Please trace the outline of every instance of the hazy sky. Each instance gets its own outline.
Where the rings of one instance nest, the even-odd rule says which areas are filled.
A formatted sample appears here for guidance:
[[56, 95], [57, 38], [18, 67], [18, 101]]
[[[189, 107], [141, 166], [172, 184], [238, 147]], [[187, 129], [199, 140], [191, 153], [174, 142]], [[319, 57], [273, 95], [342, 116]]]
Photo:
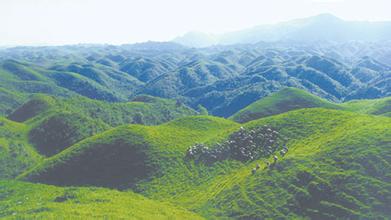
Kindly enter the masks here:
[[151, 40], [162, 41], [171, 39], [186, 32], [194, 30], [213, 33], [218, 33], [251, 27], [256, 25], [274, 23], [287, 20], [315, 15], [322, 13], [331, 13], [346, 20], [369, 20], [373, 21], [386, 20], [391, 20], [391, 0], [138, 0], [4, 0], [0, 0], [0, 45], [18, 45], [22, 44], [29, 45], [53, 44], [100, 43], [120, 44]]

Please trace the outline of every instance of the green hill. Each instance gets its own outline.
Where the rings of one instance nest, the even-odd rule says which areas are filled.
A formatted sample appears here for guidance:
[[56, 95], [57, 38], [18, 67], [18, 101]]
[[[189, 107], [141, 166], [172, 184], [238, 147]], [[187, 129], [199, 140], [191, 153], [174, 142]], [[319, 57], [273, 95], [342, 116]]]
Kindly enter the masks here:
[[83, 116], [95, 119], [99, 119], [110, 126], [115, 126], [132, 123], [143, 124], [158, 124], [166, 122], [173, 119], [185, 116], [198, 114], [196, 111], [188, 107], [173, 100], [165, 99], [149, 96], [139, 96], [135, 98], [131, 102], [115, 103], [109, 103], [82, 97], [64, 98], [60, 98], [44, 95], [35, 95], [28, 101], [9, 115], [9, 119], [16, 121], [23, 122], [28, 120], [35, 121], [47, 117], [48, 113], [53, 111], [64, 112], [64, 111], [75, 114], [79, 114]]
[[[313, 219], [360, 218], [368, 219], [379, 218], [387, 218], [390, 214], [387, 205], [391, 187], [389, 183], [390, 178], [387, 171], [390, 167], [389, 158], [391, 138], [390, 119], [337, 111], [314, 109], [307, 109], [292, 112], [252, 122], [248, 126], [258, 126], [264, 123], [270, 124], [289, 138], [288, 145], [291, 149], [285, 158], [279, 161], [275, 169], [263, 170], [255, 175], [250, 175], [249, 166], [217, 181], [215, 185], [228, 185], [204, 205], [201, 209], [208, 209], [213, 212], [209, 207], [213, 206], [217, 209], [217, 213], [224, 213], [236, 218], [254, 218], [258, 217], [267, 218], [299, 218], [308, 217]], [[232, 183], [232, 179], [237, 180]]]
[[12, 92], [6, 89], [0, 88], [0, 115], [7, 115], [9, 114], [15, 109], [22, 104], [25, 99], [26, 98], [22, 95], [16, 92]]
[[374, 99], [368, 100], [356, 100], [343, 103], [333, 103], [320, 98], [305, 91], [294, 88], [286, 88], [257, 101], [251, 104], [229, 118], [235, 121], [242, 123], [261, 118], [286, 112], [293, 110], [307, 108], [321, 108], [343, 110], [366, 114], [382, 115], [387, 116], [391, 111], [391, 98]]
[[[147, 42], [133, 45], [86, 45], [0, 48], [0, 219], [201, 219], [389, 219], [391, 215], [391, 97], [391, 42], [301, 43], [285, 42], [227, 45], [204, 48], [188, 48], [172, 43]], [[207, 116], [208, 112], [212, 115], [230, 119]]]
[[387, 98], [364, 100], [355, 100], [344, 103], [341, 104], [342, 107], [347, 110], [365, 114], [370, 114], [379, 115], [390, 116], [391, 110], [391, 97], [387, 97]]
[[4, 118], [0, 117], [0, 179], [4, 179], [13, 178], [22, 172], [26, 169], [34, 165], [41, 160], [41, 157], [28, 142], [28, 126], [23, 124], [11, 121]]
[[55, 99], [52, 97], [44, 95], [35, 95], [35, 96], [11, 113], [8, 118], [11, 120], [19, 122], [23, 122], [36, 116], [43, 113], [53, 106], [55, 106]]
[[86, 117], [76, 113], [66, 112], [49, 112], [45, 113], [45, 117], [31, 124], [31, 128], [29, 132], [29, 140], [42, 155], [49, 156], [55, 155], [70, 146], [83, 139], [111, 128], [110, 126], [97, 119]]
[[47, 159], [41, 164], [29, 172], [23, 175], [23, 178], [35, 182], [40, 182], [59, 185], [93, 185], [120, 188], [132, 186], [139, 181], [155, 175], [160, 175], [173, 168], [173, 164], [179, 163], [183, 161], [187, 147], [196, 141], [205, 141], [212, 137], [224, 132], [230, 128], [237, 127], [237, 124], [223, 119], [205, 116], [196, 116], [175, 120], [164, 125], [150, 127], [138, 125], [134, 125], [122, 126], [84, 140], [71, 147], [59, 154]]
[[[391, 51], [390, 42], [382, 42], [369, 45], [363, 42], [352, 42], [333, 45], [328, 43], [316, 44], [308, 42], [303, 44], [270, 43], [261, 42], [251, 45], [230, 45], [208, 48], [185, 48], [172, 43], [169, 49], [160, 43], [150, 42], [141, 45], [79, 45], [60, 47], [24, 47], [4, 49], [0, 51], [0, 88], [24, 97], [24, 101], [32, 94], [41, 93], [58, 97], [82, 96], [109, 102], [127, 101], [142, 93], [165, 98], [177, 98], [193, 108], [202, 104], [213, 116], [228, 117], [257, 100], [287, 87], [300, 88], [331, 101], [339, 102], [344, 100], [387, 97], [391, 95], [390, 84], [390, 61], [387, 51]], [[0, 106], [5, 105], [5, 110], [0, 109], [1, 116], [7, 115], [5, 111], [13, 108], [12, 102], [0, 100]], [[364, 51], [358, 54], [354, 51]]]
[[[239, 164], [232, 161], [224, 161], [199, 171], [195, 168], [191, 170], [192, 175], [178, 184], [179, 178], [164, 176], [141, 187], [144, 194], [152, 198], [168, 200], [181, 205], [209, 217], [254, 218], [303, 218], [324, 219], [347, 218], [383, 218], [391, 214], [388, 207], [391, 186], [389, 182], [390, 178], [387, 171], [390, 167], [389, 158], [391, 138], [390, 119], [386, 118], [339, 111], [318, 109], [304, 109], [251, 122], [245, 126], [251, 128], [267, 124], [278, 130], [281, 134], [288, 138], [289, 151], [286, 157], [281, 159], [273, 169], [264, 169], [265, 159], [257, 160], [251, 163]], [[250, 172], [257, 162], [261, 164], [261, 170], [254, 175]], [[171, 187], [164, 188], [165, 183]], [[186, 173], [182, 170], [177, 173]]]
[[29, 141], [42, 155], [51, 156], [59, 152], [81, 140], [109, 129], [116, 126], [133, 123], [136, 124], [159, 124], [177, 118], [185, 116], [198, 114], [196, 111], [188, 107], [173, 100], [169, 100], [150, 96], [138, 96], [132, 102], [122, 103], [107, 103], [86, 98], [57, 98], [40, 94], [33, 97], [9, 115], [9, 119], [19, 122], [24, 122], [28, 127], [28, 133]]
[[[194, 161], [185, 156], [188, 148], [196, 143], [204, 143], [212, 149], [215, 144], [224, 140], [239, 128], [238, 124], [222, 119], [203, 116], [185, 118], [157, 126], [147, 126], [135, 125], [119, 127], [87, 139], [48, 159], [19, 178], [31, 181], [62, 185], [96, 185], [120, 188], [129, 187], [152, 199], [168, 201], [196, 212], [207, 218], [233, 218], [237, 219], [276, 218], [309, 218], [316, 219], [355, 218], [385, 218], [391, 214], [388, 208], [391, 189], [390, 178], [387, 171], [391, 168], [389, 162], [391, 135], [391, 118], [365, 115], [343, 111], [313, 108], [294, 111], [245, 123], [244, 129], [254, 129], [267, 125], [277, 131], [285, 138], [289, 151], [285, 157], [281, 157], [273, 168], [265, 169], [265, 162], [272, 158], [260, 157], [246, 162], [230, 158], [210, 164]], [[257, 162], [261, 164], [261, 169], [252, 176], [251, 171]]]
[[[60, 62], [61, 58], [48, 65], [43, 64], [39, 65], [35, 62], [31, 62], [19, 57], [19, 59], [8, 59], [0, 61], [0, 89], [9, 91], [7, 93], [17, 93], [22, 96], [26, 97], [32, 94], [43, 94], [52, 95], [58, 97], [82, 96], [94, 99], [103, 100], [111, 102], [128, 100], [136, 89], [144, 84], [135, 78], [121, 71], [99, 64], [83, 64], [75, 63], [71, 60]], [[1, 100], [0, 104], [8, 108], [12, 107], [11, 103]], [[46, 59], [42, 58], [41, 62]]]
[[28, 99], [29, 95], [41, 93], [44, 94], [49, 94], [54, 96], [65, 97], [76, 95], [76, 93], [57, 86], [54, 82], [47, 78], [44, 73], [45, 71], [32, 64], [14, 60], [2, 60], [0, 63], [0, 116], [6, 116], [13, 110]]
[[203, 219], [196, 214], [164, 202], [153, 201], [135, 193], [129, 192], [122, 192], [100, 188], [64, 188], [39, 184], [35, 184], [12, 181], [0, 181], [0, 218], [5, 219]]
[[342, 109], [338, 105], [327, 101], [320, 98], [305, 91], [294, 88], [285, 88], [262, 99], [251, 104], [238, 112], [231, 117], [233, 120], [241, 123], [250, 121], [256, 119], [278, 114], [286, 112], [297, 109], [306, 108], [314, 108], [319, 107], [333, 109]]

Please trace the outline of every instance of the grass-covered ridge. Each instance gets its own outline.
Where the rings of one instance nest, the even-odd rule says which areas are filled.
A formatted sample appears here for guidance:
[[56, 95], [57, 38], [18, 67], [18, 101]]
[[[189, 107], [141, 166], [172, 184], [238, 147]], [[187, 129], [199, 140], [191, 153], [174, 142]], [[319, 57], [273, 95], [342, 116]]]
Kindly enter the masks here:
[[148, 96], [140, 96], [135, 98], [132, 102], [120, 103], [106, 103], [102, 101], [93, 100], [86, 98], [57, 98], [40, 94], [34, 96], [28, 101], [14, 111], [8, 118], [12, 120], [25, 123], [29, 128], [29, 140], [42, 155], [50, 156], [60, 152], [70, 146], [81, 140], [109, 129], [116, 126], [133, 123], [134, 124], [160, 124], [180, 117], [199, 114], [196, 111], [182, 104], [178, 103], [174, 100], [170, 100]]
[[[6, 177], [13, 177], [33, 165], [37, 157], [46, 156], [52, 156], [86, 138], [110, 129], [117, 126], [131, 123], [140, 124], [160, 124], [180, 117], [199, 114], [198, 112], [174, 100], [163, 99], [150, 96], [138, 96], [133, 101], [124, 103], [108, 103], [81, 97], [65, 98], [61, 98], [39, 94], [35, 94], [28, 101], [21, 105], [8, 116], [8, 120], [4, 118], [0, 127], [1, 148], [2, 148], [0, 161], [2, 168], [1, 176]], [[34, 152], [33, 156], [30, 152]]]
[[[274, 170], [264, 170], [265, 163], [262, 159], [249, 164], [240, 164], [234, 169], [228, 168], [226, 162], [215, 165], [215, 169], [219, 168], [220, 172], [204, 174], [203, 178], [195, 177], [200, 174], [195, 167], [192, 181], [197, 183], [186, 182], [187, 187], [174, 184], [172, 179], [163, 177], [155, 182], [147, 183], [143, 188], [146, 194], [153, 198], [167, 200], [177, 203], [210, 217], [255, 218], [277, 218], [287, 216], [291, 218], [302, 218], [307, 217], [319, 219], [352, 218], [373, 218], [390, 216], [388, 205], [390, 192], [389, 176], [386, 171], [390, 168], [390, 157], [391, 131], [389, 118], [363, 115], [341, 111], [318, 109], [304, 109], [251, 122], [245, 127], [254, 127], [267, 124], [277, 129], [290, 139], [288, 143], [290, 151], [284, 158], [279, 160]], [[261, 169], [253, 176], [250, 171], [257, 163], [262, 164]], [[165, 188], [158, 185], [165, 181], [170, 181], [170, 188]], [[379, 189], [383, 193], [374, 193]]]
[[[58, 97], [74, 97], [81, 96], [110, 102], [127, 101], [142, 93], [167, 98], [177, 98], [193, 108], [202, 104], [212, 115], [228, 117], [255, 101], [272, 93], [287, 87], [297, 87], [332, 101], [339, 101], [365, 98], [370, 99], [390, 96], [389, 73], [391, 69], [388, 56], [391, 47], [389, 42], [382, 42], [371, 44], [352, 42], [335, 45], [327, 43], [317, 44], [308, 42], [304, 44], [291, 44], [281, 43], [245, 45], [226, 46], [207, 48], [188, 48], [172, 43], [163, 43], [150, 42], [136, 45], [77, 45], [61, 47], [35, 47], [9, 48], [0, 50], [0, 88], [21, 96], [23, 102], [32, 94], [41, 93]], [[15, 106], [13, 102], [19, 100], [17, 96], [6, 101], [0, 100], [0, 106], [4, 106], [7, 111]], [[357, 54], [352, 51], [366, 51], [367, 54]], [[5, 112], [0, 109], [1, 116], [5, 116]]]
[[290, 153], [278, 163], [277, 169], [261, 171], [254, 176], [246, 175], [242, 172], [237, 172], [237, 178], [245, 176], [242, 180], [237, 182], [212, 200], [209, 204], [219, 204], [220, 209], [226, 210], [234, 217], [252, 217], [275, 218], [287, 216], [291, 218], [304, 217], [319, 219], [352, 218], [387, 218], [390, 214], [388, 207], [391, 186], [389, 183], [390, 177], [387, 171], [390, 167], [390, 162], [391, 131], [389, 118], [369, 116], [337, 111], [313, 109], [292, 112], [249, 123], [250, 127], [265, 123], [271, 124], [290, 137]]
[[[188, 117], [157, 126], [143, 126], [139, 125], [123, 126], [89, 138], [46, 160], [38, 166], [18, 178], [22, 179], [55, 184], [84, 185], [100, 185], [120, 187], [129, 187], [152, 199], [170, 202], [196, 212], [207, 218], [282, 218], [286, 216], [293, 218], [333, 219], [338, 218], [384, 218], [390, 215], [388, 207], [391, 189], [390, 178], [387, 171], [390, 169], [391, 119], [386, 117], [365, 115], [344, 111], [313, 108], [293, 111], [278, 115], [257, 120], [244, 124], [244, 128], [255, 128], [266, 124], [277, 130], [288, 139], [289, 152], [284, 158], [280, 158], [273, 169], [265, 169], [265, 161], [272, 159], [264, 158], [246, 163], [230, 159], [207, 165], [189, 160], [185, 157], [187, 148], [197, 142], [212, 144], [227, 137], [231, 133], [239, 129], [240, 125], [224, 119], [206, 116]], [[138, 179], [126, 179], [133, 171], [145, 169], [145, 176], [136, 176]], [[129, 161], [122, 160], [121, 155], [143, 155]], [[253, 176], [251, 171], [257, 162], [262, 166]], [[103, 164], [94, 163], [94, 157]], [[75, 172], [74, 167], [84, 167]], [[87, 180], [83, 175], [93, 175]], [[136, 168], [127, 170], [126, 166]], [[119, 161], [126, 162], [124, 167]], [[65, 177], [58, 177], [59, 172]], [[110, 180], [119, 182], [104, 182]], [[79, 182], [65, 182], [73, 180]]]
[[0, 214], [0, 218], [5, 219], [130, 219], [203, 219], [198, 215], [182, 208], [163, 202], [154, 201], [132, 192], [122, 192], [100, 188], [64, 188], [39, 184], [35, 184], [12, 181], [0, 181]]
[[58, 98], [40, 94], [41, 95], [36, 95], [14, 111], [9, 117], [12, 120], [21, 122], [30, 120], [36, 120], [44, 118], [51, 111], [67, 112], [77, 114], [94, 119], [98, 119], [111, 126], [115, 126], [132, 123], [141, 124], [159, 124], [177, 118], [185, 116], [198, 114], [196, 111], [174, 100], [165, 99], [149, 96], [137, 96], [133, 101], [118, 103], [109, 103], [82, 97], [66, 98]]
[[340, 104], [327, 101], [300, 89], [292, 88], [285, 88], [253, 103], [236, 113], [230, 117], [233, 120], [241, 123], [273, 115], [275, 115], [293, 110], [307, 108], [322, 108], [342, 110], [368, 114], [380, 115], [389, 113], [391, 110], [391, 98], [387, 98], [367, 100], [356, 100]]
[[385, 97], [387, 98], [376, 99], [356, 100], [351, 101], [344, 103], [341, 104], [342, 107], [347, 110], [360, 113], [366, 114], [370, 114], [387, 116], [391, 116], [391, 97]]
[[61, 185], [94, 185], [121, 188], [131, 187], [138, 182], [147, 178], [164, 174], [177, 167], [172, 164], [178, 164], [182, 166], [184, 156], [188, 147], [195, 142], [205, 141], [225, 133], [229, 130], [238, 127], [236, 123], [223, 119], [207, 116], [195, 116], [175, 120], [158, 126], [127, 125], [119, 127], [94, 136], [86, 139], [72, 146], [61, 153], [47, 159], [32, 170], [22, 175], [21, 178], [33, 181]]
[[[391, 75], [390, 42], [369, 43], [361, 42], [337, 43], [264, 43], [222, 46], [207, 48], [188, 48], [172, 43], [149, 42], [133, 45], [76, 45], [72, 46], [0, 48], [0, 219], [97, 219], [190, 219], [200, 217], [211, 219], [389, 219], [391, 199], [391, 117]], [[232, 117], [228, 119], [207, 116], [208, 112], [213, 116]]]
[[110, 129], [111, 127], [100, 120], [84, 116], [77, 113], [50, 111], [45, 113], [45, 117], [30, 123], [29, 140], [32, 145], [37, 149], [40, 154], [47, 156], [51, 156], [56, 154], [68, 147], [83, 139], [104, 131]]
[[44, 113], [54, 106], [56, 106], [56, 102], [54, 98], [49, 96], [41, 95], [34, 95], [30, 100], [19, 107], [8, 116], [9, 119], [15, 121], [19, 122], [23, 122], [27, 120], [37, 116]]
[[32, 166], [36, 163], [41, 160], [41, 157], [35, 150], [28, 141], [28, 126], [20, 123], [14, 122], [4, 118], [0, 117], [0, 179], [4, 179], [13, 178], [22, 172], [26, 169]]
[[10, 114], [13, 110], [22, 104], [25, 99], [24, 95], [21, 94], [17, 92], [13, 92], [11, 91], [0, 87], [0, 101], [1, 99], [0, 106], [0, 115], [2, 115], [2, 116]]

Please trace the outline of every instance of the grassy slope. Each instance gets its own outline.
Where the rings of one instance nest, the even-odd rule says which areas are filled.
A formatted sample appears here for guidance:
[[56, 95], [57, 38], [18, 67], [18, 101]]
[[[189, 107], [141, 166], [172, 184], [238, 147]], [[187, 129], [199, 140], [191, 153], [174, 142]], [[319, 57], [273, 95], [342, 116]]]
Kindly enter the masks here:
[[8, 90], [0, 87], [0, 115], [5, 115], [9, 114], [15, 109], [22, 104], [25, 99], [24, 95], [14, 92]]
[[367, 100], [357, 100], [339, 104], [329, 102], [305, 91], [294, 88], [286, 88], [251, 104], [235, 114], [230, 118], [233, 120], [242, 123], [261, 118], [286, 112], [297, 109], [308, 108], [318, 108], [337, 109], [361, 113], [387, 116], [391, 110], [391, 98], [387, 98]]
[[[39, 93], [51, 95], [58, 97], [80, 96], [79, 95], [95, 99], [110, 101], [124, 101], [131, 92], [129, 88], [124, 92], [122, 87], [136, 87], [137, 83], [135, 79], [126, 75], [116, 81], [113, 85], [112, 78], [107, 77], [99, 83], [88, 77], [80, 74], [64, 71], [49, 70], [31, 63], [21, 62], [13, 60], [6, 60], [4, 61], [0, 61], [0, 88], [12, 93], [17, 93], [25, 97], [25, 98], [30, 95]], [[7, 109], [12, 108], [12, 102], [0, 100], [0, 104], [5, 106], [3, 107]], [[18, 101], [16, 99], [12, 101]]]
[[14, 111], [8, 116], [9, 119], [18, 122], [23, 122], [34, 117], [35, 117], [40, 114], [43, 114], [51, 108], [55, 106], [56, 106], [56, 101], [53, 97], [39, 94], [32, 97], [29, 101], [25, 103]]
[[182, 208], [176, 207], [170, 204], [161, 202], [153, 201], [142, 196], [131, 192], [122, 192], [99, 188], [64, 188], [37, 184], [25, 183], [13, 181], [0, 181], [0, 218], [5, 219], [98, 219], [197, 219], [202, 219], [201, 217]]
[[38, 161], [40, 161], [41, 157], [28, 142], [28, 126], [15, 122], [0, 117], [0, 179], [8, 178], [12, 178], [18, 175], [19, 173], [33, 165]]
[[[147, 96], [139, 97], [133, 102], [111, 104], [86, 98], [56, 98], [41, 94], [33, 95], [30, 100], [14, 111], [9, 117], [12, 121], [1, 118], [0, 135], [0, 172], [0, 178], [7, 178], [14, 177], [26, 169], [31, 167], [41, 156], [36, 153], [36, 149], [42, 156], [51, 156], [74, 144], [83, 139], [122, 124], [134, 123], [157, 124], [179, 117], [197, 114], [195, 111], [183, 105], [177, 105], [175, 101], [151, 97]], [[14, 122], [14, 121], [23, 122], [23, 124]]]
[[[236, 170], [229, 175], [217, 178], [211, 183], [206, 184], [186, 193], [182, 196], [173, 200], [179, 203], [184, 200], [189, 207], [207, 215], [227, 215], [237, 218], [255, 217], [274, 218], [289, 216], [293, 218], [309, 217], [317, 219], [354, 218], [366, 218], [385, 217], [391, 214], [387, 206], [390, 201], [390, 194], [391, 190], [390, 177], [387, 171], [391, 168], [390, 163], [391, 129], [390, 125], [391, 119], [330, 110], [312, 109], [305, 109], [250, 122], [247, 126], [252, 127], [266, 123], [278, 129], [289, 138], [290, 151], [274, 170], [263, 170], [252, 177], [250, 171], [254, 164], [243, 169]], [[204, 198], [205, 194], [197, 191], [208, 191], [208, 189], [219, 189], [218, 193], [214, 190], [210, 191], [212, 196], [205, 199], [205, 204], [190, 203], [189, 198]], [[261, 164], [265, 163], [260, 159]]]
[[[250, 164], [226, 165], [227, 161], [206, 169], [210, 170], [217, 169], [217, 172], [204, 172], [201, 177], [196, 167], [189, 171], [179, 171], [178, 173], [192, 172], [187, 181], [177, 178], [181, 183], [175, 182], [169, 175], [149, 182], [142, 186], [143, 193], [155, 199], [168, 200], [196, 211], [207, 217], [262, 218], [276, 218], [288, 215], [292, 218], [300, 218], [305, 216], [315, 218], [357, 217], [370, 218], [390, 215], [389, 211], [386, 207], [389, 202], [391, 187], [387, 170], [391, 168], [389, 163], [390, 159], [391, 130], [390, 125], [391, 119], [338, 111], [318, 109], [305, 109], [255, 121], [246, 125], [250, 127], [265, 124], [272, 125], [289, 138], [290, 153], [278, 164], [278, 170], [267, 170], [259, 171], [254, 177], [250, 172], [255, 163], [260, 162], [264, 168], [264, 161], [260, 160]], [[320, 191], [320, 197], [315, 189], [320, 183], [332, 188], [331, 198], [324, 198], [329, 193]], [[311, 177], [309, 181], [301, 183], [297, 178], [308, 173]], [[302, 202], [300, 192], [307, 198], [313, 206]], [[326, 214], [318, 217], [318, 212]], [[375, 193], [378, 189], [382, 193]]]
[[[42, 182], [49, 182], [47, 177], [58, 172], [60, 167], [64, 166], [70, 168], [75, 161], [83, 161], [82, 167], [87, 167], [87, 173], [93, 171], [94, 166], [89, 166], [87, 156], [96, 153], [102, 157], [111, 151], [99, 151], [103, 149], [111, 149], [116, 146], [126, 146], [118, 152], [128, 149], [137, 149], [146, 154], [145, 167], [153, 168], [147, 177], [142, 177], [131, 185], [135, 190], [153, 199], [171, 202], [197, 212], [208, 218], [217, 217], [250, 218], [263, 217], [277, 218], [288, 215], [293, 218], [309, 217], [314, 218], [369, 218], [390, 216], [388, 205], [391, 191], [390, 178], [386, 171], [390, 169], [391, 119], [384, 117], [363, 115], [348, 112], [313, 108], [300, 110], [258, 120], [245, 124], [246, 128], [266, 124], [271, 125], [289, 139], [288, 145], [290, 150], [286, 157], [279, 161], [275, 169], [258, 171], [256, 175], [251, 175], [251, 169], [256, 162], [261, 163], [263, 167], [265, 158], [249, 164], [228, 160], [208, 166], [187, 161], [184, 157], [186, 149], [196, 142], [212, 143], [225, 137], [234, 130], [238, 129], [239, 125], [223, 119], [208, 117], [193, 117], [181, 119], [162, 125], [151, 127], [134, 125], [121, 127], [88, 139], [73, 146], [57, 156], [47, 159], [44, 163], [19, 178]], [[98, 167], [98, 173], [107, 171], [102, 167]], [[119, 166], [113, 166], [114, 170], [124, 170]], [[117, 158], [113, 153], [109, 161]], [[92, 182], [86, 184], [98, 184], [103, 182]]]
[[20, 122], [24, 122], [29, 128], [29, 140], [42, 155], [50, 156], [55, 154], [85, 138], [109, 129], [115, 126], [132, 123], [141, 124], [159, 124], [177, 118], [185, 116], [199, 114], [194, 110], [181, 104], [177, 104], [174, 100], [170, 100], [146, 96], [137, 97], [134, 102], [120, 103], [107, 103], [86, 98], [70, 98], [66, 99], [56, 98], [40, 94], [34, 96], [27, 102], [10, 114], [9, 119]]
[[67, 97], [72, 95], [76, 95], [76, 93], [67, 90], [58, 86], [43, 76], [41, 72], [36, 71], [31, 65], [12, 60], [0, 61], [0, 64], [0, 111], [0, 116], [4, 116], [9, 114], [9, 112], [13, 110], [27, 99], [31, 94], [35, 94], [39, 93], [48, 94], [56, 96]]
[[336, 104], [334, 104], [302, 90], [294, 88], [286, 88], [282, 90], [253, 103], [248, 106], [232, 116], [231, 119], [238, 122], [242, 123], [250, 121], [256, 119], [286, 112], [297, 109], [306, 108], [310, 108], [319, 107], [333, 109], [342, 109]]
[[78, 114], [95, 119], [99, 119], [108, 125], [115, 126], [132, 123], [151, 124], [159, 124], [180, 117], [197, 114], [197, 112], [190, 108], [184, 105], [177, 105], [174, 100], [170, 100], [148, 96], [138, 97], [136, 101], [121, 103], [109, 103], [101, 101], [89, 99], [84, 97], [66, 98], [56, 98], [44, 95], [35, 95], [27, 102], [13, 112], [9, 117], [12, 120], [22, 122], [29, 120], [39, 120], [46, 117], [47, 113], [50, 111], [68, 112]]
[[[21, 177], [29, 180], [34, 181], [56, 184], [75, 185], [100, 185], [112, 187], [123, 187], [130, 186], [142, 179], [156, 175], [168, 174], [177, 165], [186, 170], [186, 165], [182, 163], [186, 150], [190, 145], [196, 142], [204, 142], [212, 138], [215, 138], [233, 128], [237, 128], [238, 124], [233, 122], [218, 118], [205, 116], [194, 116], [175, 120], [159, 126], [153, 126], [131, 125], [119, 127], [97, 135], [82, 141], [62, 152], [46, 160], [41, 164]], [[175, 179], [181, 177], [170, 176]], [[77, 167], [83, 167], [83, 169], [77, 169]], [[126, 173], [131, 174], [127, 176]]]
[[30, 121], [28, 124], [30, 128], [29, 135], [29, 142], [38, 150], [40, 154], [47, 156], [52, 156], [83, 139], [112, 128], [98, 119], [94, 119], [75, 113], [63, 111], [49, 111], [45, 113], [45, 117]]
[[366, 100], [355, 100], [344, 103], [341, 104], [342, 107], [347, 110], [360, 113], [369, 114], [380, 115], [389, 116], [391, 112], [391, 97], [387, 97], [387, 98], [376, 99]]

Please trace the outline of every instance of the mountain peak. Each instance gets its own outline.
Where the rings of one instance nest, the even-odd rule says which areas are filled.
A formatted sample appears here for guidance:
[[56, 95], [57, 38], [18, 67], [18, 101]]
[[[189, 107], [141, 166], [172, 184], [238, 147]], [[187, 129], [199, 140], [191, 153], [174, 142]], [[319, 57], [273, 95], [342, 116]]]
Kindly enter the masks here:
[[[174, 42], [193, 47], [201, 47], [212, 46], [218, 44], [222, 45], [237, 44], [251, 44], [261, 42], [276, 42], [280, 41], [305, 42], [331, 41], [338, 42], [361, 41], [369, 41], [374, 42], [388, 40], [391, 33], [391, 22], [373, 22], [371, 23], [358, 21], [354, 22], [344, 20], [330, 13], [324, 13], [315, 16], [297, 19], [272, 25], [263, 25], [248, 29], [217, 35], [211, 35], [200, 33], [189, 33], [181, 37], [174, 40]], [[364, 32], [361, 30], [371, 30]]]
[[300, 20], [309, 21], [315, 23], [331, 23], [337, 22], [341, 22], [345, 21], [336, 16], [332, 14], [328, 13], [324, 13], [322, 14], [321, 14], [306, 18]]
[[189, 32], [181, 36], [174, 39], [173, 41], [180, 44], [185, 45], [196, 47], [204, 47], [213, 45], [217, 43], [217, 39], [216, 36], [209, 34], [201, 32], [195, 31], [191, 31], [193, 32]]
[[319, 19], [330, 20], [343, 20], [338, 17], [330, 13], [321, 13], [323, 14], [319, 14], [312, 17], [313, 18]]

